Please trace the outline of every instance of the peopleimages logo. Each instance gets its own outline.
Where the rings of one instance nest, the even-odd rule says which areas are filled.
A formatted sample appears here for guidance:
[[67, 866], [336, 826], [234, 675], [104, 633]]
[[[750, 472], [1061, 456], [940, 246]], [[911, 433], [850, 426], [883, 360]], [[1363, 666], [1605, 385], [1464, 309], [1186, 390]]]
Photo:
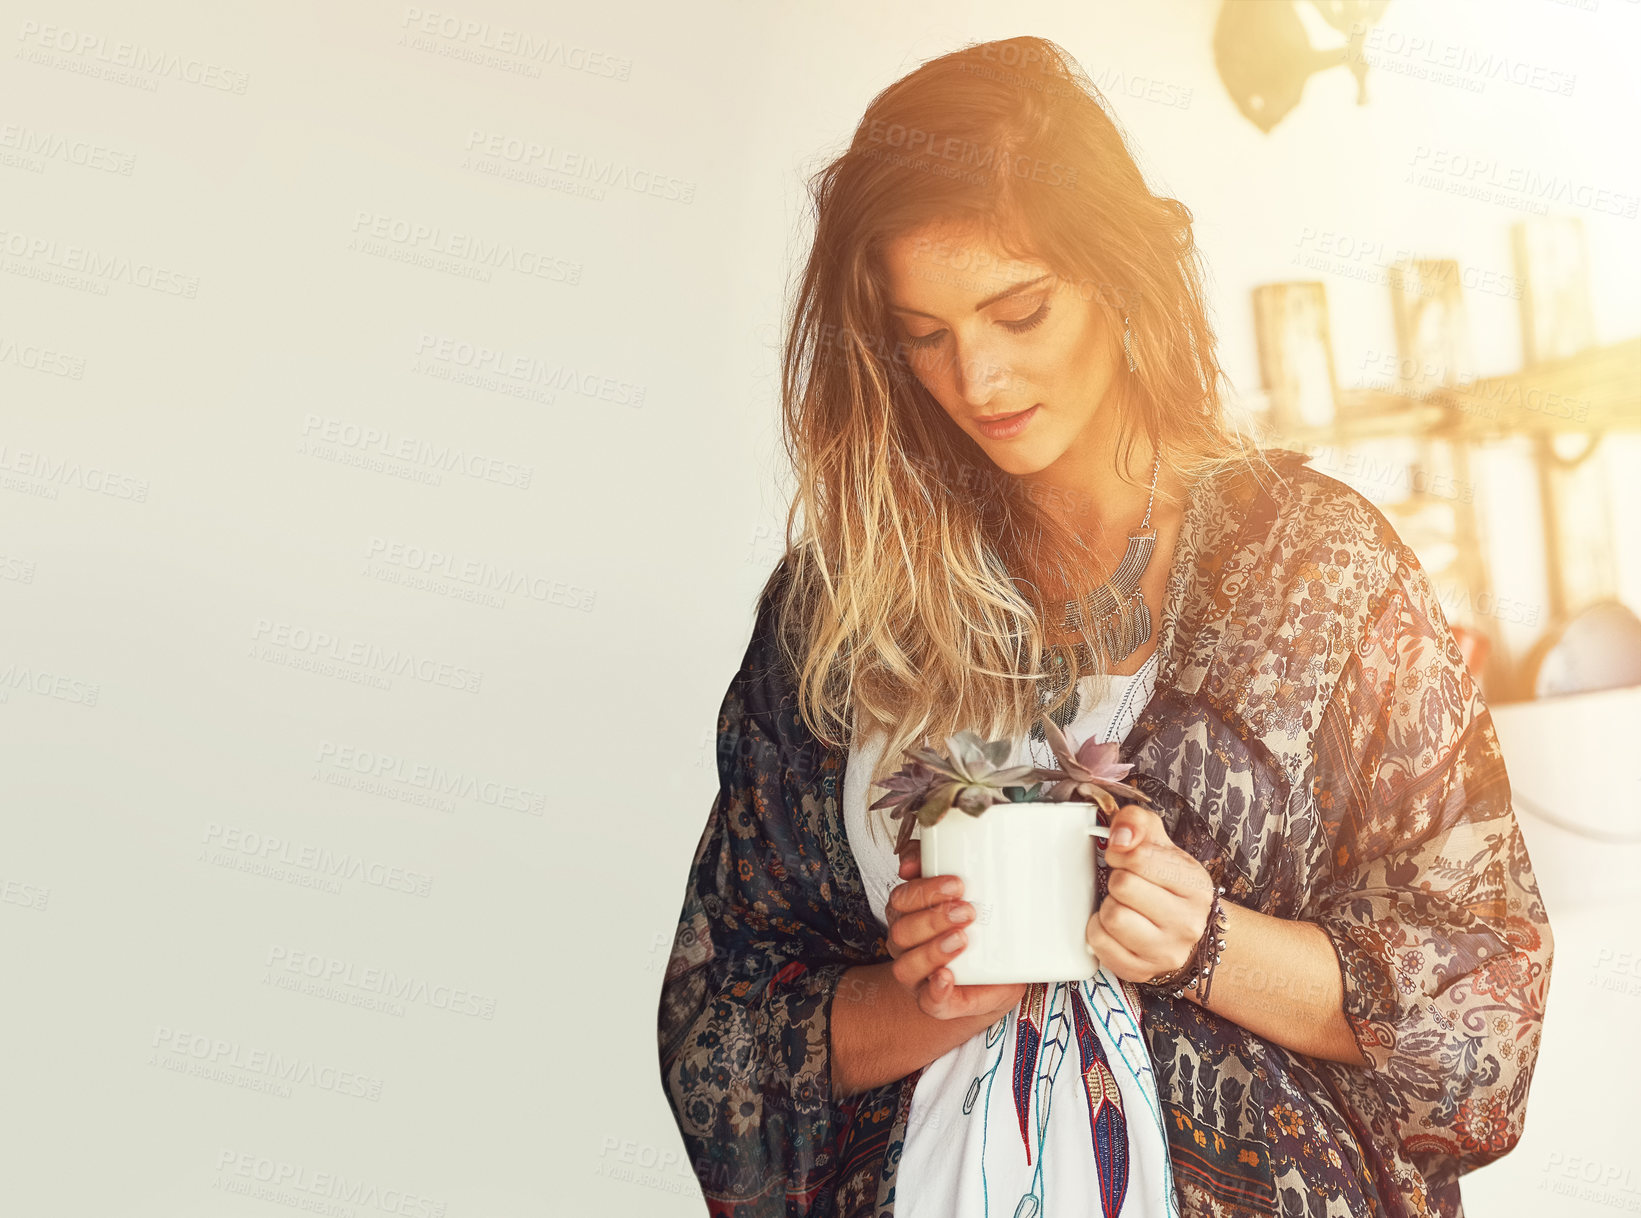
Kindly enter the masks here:
[[200, 283], [199, 278], [148, 262], [103, 252], [91, 247], [10, 230], [0, 230], [0, 253], [61, 271], [85, 275], [105, 291], [107, 282], [119, 283], [191, 299], [197, 297]]
[[1520, 206], [1537, 214], [1547, 214], [1548, 205], [1575, 207], [1629, 219], [1637, 218], [1641, 196], [1570, 179], [1559, 174], [1544, 174], [1529, 166], [1501, 164], [1495, 159], [1437, 147], [1417, 146], [1404, 182], [1507, 205]]
[[22, 157], [38, 158], [41, 163], [51, 160], [58, 160], [84, 168], [128, 176], [134, 172], [135, 155], [117, 151], [84, 139], [72, 139], [53, 132], [43, 131], [12, 123], [0, 125], [0, 149], [13, 150]]
[[375, 1102], [381, 1098], [382, 1080], [297, 1056], [287, 1056], [275, 1050], [250, 1046], [242, 1042], [158, 1025], [151, 1041], [150, 1064], [170, 1069], [189, 1064], [192, 1068], [180, 1071], [241, 1086], [246, 1080], [235, 1077], [233, 1071], [269, 1083], [269, 1087], [250, 1087], [254, 1090], [267, 1089], [288, 1098], [291, 1084]]
[[574, 285], [578, 283], [583, 268], [580, 263], [532, 248], [447, 229], [443, 227], [358, 208], [351, 229], [357, 240], [367, 238], [412, 250], [472, 263], [487, 270], [508, 270], [521, 275]]
[[420, 1003], [453, 1013], [489, 1020], [495, 1017], [496, 998], [411, 976], [403, 976], [391, 970], [374, 967], [361, 967], [352, 962], [272, 945], [265, 962], [269, 974], [264, 981], [273, 981], [273, 973], [281, 972], [323, 984], [368, 992], [402, 1004]]
[[442, 38], [458, 45], [470, 46], [532, 62], [624, 81], [629, 78], [632, 60], [567, 42], [561, 38], [544, 37], [509, 27], [408, 5], [399, 24], [407, 32]]
[[0, 442], [0, 472], [11, 472], [40, 481], [54, 491], [58, 487], [72, 487], [139, 503], [146, 501], [149, 489], [148, 481], [128, 474], [109, 471], [96, 466], [24, 450], [13, 450]]
[[35, 58], [26, 51], [48, 56], [52, 53], [80, 58], [92, 63], [158, 77], [167, 77], [186, 83], [242, 95], [248, 88], [249, 74], [226, 66], [121, 40], [110, 41], [103, 35], [25, 19], [20, 26], [19, 40], [23, 45], [19, 52], [19, 58]]
[[471, 158], [488, 158], [492, 161], [576, 181], [589, 187], [619, 189], [646, 196], [686, 204], [693, 203], [698, 183], [611, 158], [499, 132], [473, 128], [464, 141], [470, 163], [464, 167], [483, 169], [483, 162], [473, 162]]
[[424, 332], [419, 332], [415, 345], [416, 357], [480, 376], [486, 375], [523, 384], [540, 386], [555, 392], [570, 391], [588, 399], [639, 408], [645, 403], [646, 387], [565, 363], [551, 361], [519, 352], [453, 337]]
[[[917, 168], [917, 158], [931, 158], [966, 172], [995, 171], [1000, 174], [1056, 186], [1077, 184], [1076, 168], [1025, 154], [1013, 154], [1008, 147], [993, 145], [982, 146], [963, 138], [896, 123], [885, 124], [882, 120], [873, 119], [864, 130], [864, 143], [898, 151], [909, 159], [905, 163]], [[862, 148], [861, 154], [873, 158], [885, 155], [872, 148]]]
[[316, 763], [378, 782], [392, 782], [414, 787], [436, 795], [467, 799], [491, 807], [542, 817], [545, 807], [545, 794], [516, 784], [468, 773], [462, 769], [413, 760], [399, 755], [326, 739], [319, 743]]
[[[279, 653], [305, 655], [355, 667], [374, 676], [394, 676], [409, 675], [420, 681], [465, 692], [478, 693], [482, 682], [483, 673], [397, 648], [389, 650], [361, 639], [349, 640], [325, 630], [258, 617], [253, 628], [252, 643], [279, 649]], [[253, 658], [271, 659], [274, 655], [259, 653], [253, 647]]]
[[83, 379], [86, 360], [82, 356], [68, 354], [34, 344], [22, 343], [0, 336], [0, 363], [41, 373], [76, 380]]
[[312, 844], [295, 843], [281, 837], [209, 822], [204, 832], [203, 843], [207, 848], [260, 863], [281, 865], [313, 872], [328, 878], [357, 879], [375, 887], [422, 896], [430, 894], [432, 877], [421, 872]]
[[373, 535], [366, 546], [366, 558], [424, 576], [452, 580], [489, 592], [521, 596], [544, 603], [584, 611], [591, 611], [597, 591], [516, 566], [505, 565]]
[[328, 445], [337, 453], [354, 455], [361, 461], [397, 461], [436, 478], [439, 473], [456, 472], [473, 478], [527, 490], [533, 478], [534, 467], [508, 461], [496, 456], [467, 452], [462, 446], [434, 442], [407, 435], [396, 435], [387, 429], [309, 413], [305, 415], [301, 431], [304, 443], [298, 450], [305, 455], [326, 456], [328, 450], [319, 446]]
[[100, 683], [83, 681], [60, 674], [13, 662], [0, 667], [0, 702], [9, 701], [9, 691], [16, 690], [54, 698], [91, 707], [97, 706], [100, 693]]
[[217, 1158], [218, 1177], [212, 1187], [228, 1193], [279, 1203], [296, 1209], [323, 1214], [342, 1213], [357, 1214], [357, 1210], [342, 1210], [337, 1206], [351, 1206], [406, 1218], [444, 1218], [448, 1203], [338, 1172], [315, 1170], [306, 1165], [251, 1152], [224, 1148]]

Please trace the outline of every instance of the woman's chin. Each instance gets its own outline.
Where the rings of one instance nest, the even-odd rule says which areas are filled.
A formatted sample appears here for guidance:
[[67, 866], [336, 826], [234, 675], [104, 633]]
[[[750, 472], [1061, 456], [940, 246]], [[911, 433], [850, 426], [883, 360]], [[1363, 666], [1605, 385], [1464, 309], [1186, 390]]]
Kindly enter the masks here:
[[1052, 451], [1053, 446], [1043, 442], [1041, 438], [1022, 439], [1015, 441], [996, 441], [980, 440], [981, 447], [996, 466], [1005, 473], [1018, 477], [1038, 473], [1052, 463], [1057, 453]]

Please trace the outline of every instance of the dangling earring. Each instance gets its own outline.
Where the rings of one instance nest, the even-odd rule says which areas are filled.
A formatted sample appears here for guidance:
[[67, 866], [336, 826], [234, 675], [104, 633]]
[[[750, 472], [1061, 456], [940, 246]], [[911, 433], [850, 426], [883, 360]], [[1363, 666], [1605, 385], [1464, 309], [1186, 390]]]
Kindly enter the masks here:
[[1130, 321], [1129, 316], [1125, 314], [1125, 328], [1123, 338], [1123, 345], [1129, 371], [1136, 371], [1137, 367], [1131, 351], [1131, 344]]

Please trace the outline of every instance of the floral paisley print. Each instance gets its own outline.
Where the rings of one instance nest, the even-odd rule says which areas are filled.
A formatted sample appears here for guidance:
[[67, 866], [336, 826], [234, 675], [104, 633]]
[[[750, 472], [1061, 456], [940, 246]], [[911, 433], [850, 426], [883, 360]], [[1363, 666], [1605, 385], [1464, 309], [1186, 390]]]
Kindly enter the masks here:
[[[1554, 939], [1510, 804], [1510, 789], [1490, 715], [1457, 650], [1429, 577], [1380, 512], [1351, 488], [1306, 466], [1303, 454], [1269, 449], [1270, 466], [1198, 481], [1188, 500], [1160, 614], [1157, 688], [1121, 748], [1176, 843], [1202, 861], [1231, 900], [1270, 915], [1315, 923], [1340, 959], [1344, 1013], [1368, 1065], [1333, 1063], [1287, 1050], [1187, 1001], [1145, 993], [1141, 1023], [1154, 1068], [1181, 1212], [1189, 1218], [1461, 1215], [1458, 1176], [1507, 1152], [1520, 1139], [1550, 975]], [[717, 731], [719, 788], [690, 867], [657, 1015], [662, 1084], [712, 1216], [891, 1218], [909, 1101], [920, 1073], [841, 1100], [831, 1094], [829, 1026], [834, 1003], [868, 998], [842, 976], [851, 967], [890, 959], [848, 845], [839, 806], [846, 750], [823, 747], [804, 727], [774, 645], [771, 599], [763, 597], [746, 655], [723, 700]], [[1288, 981], [1274, 973], [1246, 980], [1283, 1001]]]

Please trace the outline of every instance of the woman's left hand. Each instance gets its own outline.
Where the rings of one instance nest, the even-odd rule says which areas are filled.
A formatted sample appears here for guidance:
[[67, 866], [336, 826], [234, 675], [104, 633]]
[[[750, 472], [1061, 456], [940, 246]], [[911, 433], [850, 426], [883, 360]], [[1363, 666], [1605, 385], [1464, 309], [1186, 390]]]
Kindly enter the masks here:
[[1147, 982], [1185, 965], [1205, 930], [1214, 891], [1212, 878], [1202, 864], [1171, 841], [1159, 815], [1135, 803], [1121, 806], [1111, 819], [1111, 836], [1105, 847], [1105, 860], [1110, 868], [1105, 898], [1086, 924], [1086, 940], [1101, 962], [1114, 975], [1131, 982]]

